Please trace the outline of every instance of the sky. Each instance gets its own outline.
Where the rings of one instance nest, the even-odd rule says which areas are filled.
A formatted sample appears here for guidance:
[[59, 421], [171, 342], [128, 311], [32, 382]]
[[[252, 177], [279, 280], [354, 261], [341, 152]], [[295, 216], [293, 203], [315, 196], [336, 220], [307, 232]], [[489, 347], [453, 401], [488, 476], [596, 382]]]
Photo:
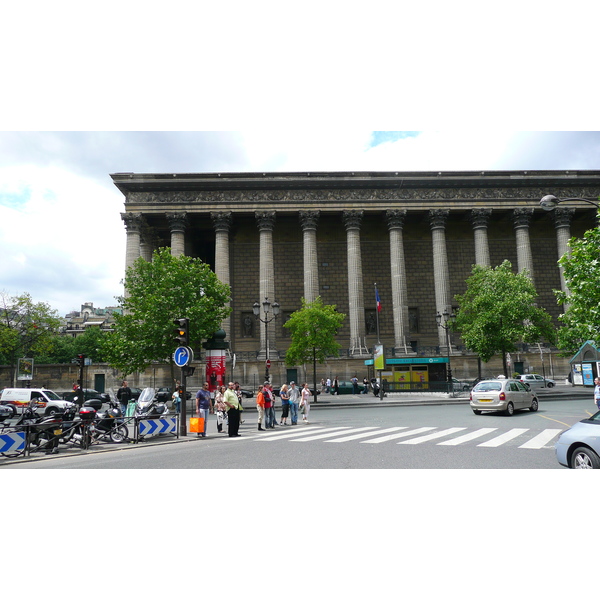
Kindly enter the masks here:
[[434, 131], [410, 132], [351, 130], [340, 132], [278, 131], [201, 132], [133, 131], [126, 132], [92, 131], [51, 132], [47, 131], [0, 131], [0, 290], [12, 296], [28, 291], [36, 302], [46, 302], [62, 316], [88, 302], [102, 308], [116, 305], [115, 297], [121, 294], [125, 260], [125, 228], [120, 216], [124, 209], [124, 198], [112, 182], [109, 174], [119, 172], [156, 173], [175, 172], [282, 171], [438, 170], [555, 169], [568, 170], [597, 169], [600, 165], [600, 132], [472, 132]]
[[88, 301], [99, 307], [111, 306], [122, 292], [125, 257], [124, 198], [111, 181], [111, 172], [358, 171], [540, 169], [596, 169], [600, 165], [595, 20], [581, 17], [596, 5], [586, 0], [575, 2], [571, 11], [550, 0], [541, 14], [535, 2], [507, 0], [500, 11], [466, 0], [404, 4], [374, 0], [367, 6], [333, 0], [307, 0], [299, 6], [263, 0], [251, 3], [227, 0], [217, 3], [169, 2], [169, 9], [133, 0], [106, 0], [101, 11], [73, 0], [27, 1], [6, 6], [0, 26], [0, 49], [5, 57], [0, 104], [0, 291], [13, 295], [29, 292], [36, 302], [47, 302], [63, 316]]

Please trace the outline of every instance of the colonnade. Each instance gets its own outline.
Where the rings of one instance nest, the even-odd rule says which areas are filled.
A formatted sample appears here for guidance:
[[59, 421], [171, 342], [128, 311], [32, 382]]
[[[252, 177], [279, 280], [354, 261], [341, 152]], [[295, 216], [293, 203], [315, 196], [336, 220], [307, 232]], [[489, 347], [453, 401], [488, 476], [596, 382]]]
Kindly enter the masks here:
[[[360, 234], [364, 210], [343, 210], [341, 216], [346, 231], [350, 341], [349, 354], [357, 357], [367, 355], [363, 273]], [[384, 211], [389, 237], [394, 333], [395, 354], [412, 354], [408, 344], [409, 326], [403, 231], [407, 209]], [[446, 244], [446, 225], [452, 209], [431, 209], [428, 213], [432, 244], [436, 310], [441, 313], [452, 308], [450, 277]], [[260, 298], [275, 298], [273, 250], [273, 235], [277, 214], [275, 210], [254, 212], [259, 235], [259, 286]], [[317, 233], [320, 210], [298, 211], [303, 234], [304, 298], [312, 302], [319, 294], [317, 247]], [[230, 284], [229, 237], [234, 214], [230, 211], [211, 212], [215, 235], [215, 274], [224, 283]], [[143, 213], [121, 213], [127, 231], [126, 269], [139, 257], [149, 258], [152, 245], [151, 232], [146, 229]], [[518, 272], [525, 272], [535, 282], [529, 229], [534, 210], [530, 208], [517, 208], [512, 211], [516, 245]], [[488, 227], [493, 210], [477, 208], [469, 211], [474, 236], [476, 265], [490, 266]], [[165, 215], [170, 228], [172, 254], [177, 255], [184, 253], [187, 218], [186, 212], [170, 212]], [[575, 210], [560, 207], [553, 214], [557, 238], [558, 258], [568, 251], [567, 242], [570, 237], [570, 224]], [[270, 332], [261, 327], [261, 352], [266, 349], [267, 337], [275, 339], [274, 323], [269, 323]], [[446, 349], [445, 332], [439, 328], [439, 347]], [[229, 339], [231, 326], [228, 318], [222, 325]], [[562, 270], [560, 276], [562, 290], [567, 291]]]

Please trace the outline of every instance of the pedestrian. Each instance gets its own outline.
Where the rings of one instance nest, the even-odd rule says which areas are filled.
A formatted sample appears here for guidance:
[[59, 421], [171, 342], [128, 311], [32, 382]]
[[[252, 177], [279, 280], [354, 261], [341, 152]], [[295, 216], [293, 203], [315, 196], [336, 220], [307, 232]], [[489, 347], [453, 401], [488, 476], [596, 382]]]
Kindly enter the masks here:
[[353, 394], [358, 394], [358, 379], [355, 374], [355, 376], [352, 379], [351, 377], [351, 381], [353, 388]]
[[205, 382], [200, 390], [199, 389], [196, 395], [196, 412], [198, 416], [204, 419], [204, 425], [203, 432], [198, 432], [197, 437], [206, 437], [208, 420], [209, 414], [213, 412], [213, 406], [209, 388], [209, 383]]
[[303, 414], [303, 421], [305, 424], [309, 424], [308, 417], [310, 409], [310, 402], [311, 392], [309, 388], [308, 383], [304, 383], [301, 395], [300, 407], [301, 407]]
[[234, 382], [229, 382], [228, 387], [224, 394], [223, 401], [227, 407], [228, 423], [229, 423], [228, 430], [228, 437], [242, 437], [238, 432], [240, 423], [240, 408], [238, 397], [234, 389]]
[[266, 430], [262, 428], [262, 421], [264, 417], [265, 413], [265, 400], [263, 392], [263, 385], [259, 385], [256, 399], [256, 403], [258, 416], [258, 431], [263, 431]]
[[300, 398], [300, 390], [296, 386], [295, 382], [291, 380], [289, 391], [289, 402], [291, 421], [291, 425], [297, 425], [298, 421], [298, 406]]
[[274, 429], [276, 424], [275, 403], [275, 395], [273, 391], [272, 387], [268, 381], [266, 381], [263, 386], [263, 393], [265, 396], [265, 427]]
[[337, 376], [336, 376], [333, 383], [333, 387], [334, 395], [338, 395], [339, 393], [339, 381]]
[[287, 420], [289, 413], [289, 395], [288, 388], [287, 384], [283, 384], [280, 390], [280, 396], [282, 407], [282, 414], [280, 424], [282, 426], [288, 426]]
[[264, 407], [265, 411], [264, 418], [265, 429], [271, 428], [269, 421], [271, 415], [270, 410], [272, 403], [272, 397], [270, 393], [268, 388], [268, 384], [263, 384], [262, 388], [264, 403]]
[[225, 424], [227, 419], [226, 405], [224, 403], [223, 398], [225, 390], [225, 386], [221, 386], [215, 391], [214, 406], [214, 410], [216, 411], [217, 419], [217, 429], [218, 433], [224, 433], [223, 428], [223, 424]]
[[123, 380], [121, 387], [117, 390], [117, 398], [121, 406], [122, 414], [126, 416], [128, 403], [132, 398], [132, 394], [131, 390], [128, 386], [127, 381]]
[[240, 407], [240, 424], [242, 424], [245, 422], [242, 418], [241, 412], [243, 411], [243, 403], [242, 405], [243, 396], [239, 382], [235, 381], [237, 382], [234, 382], [234, 390], [238, 398], [239, 403]]
[[365, 376], [363, 379], [363, 389], [362, 393], [367, 395], [369, 387], [369, 382], [367, 377]]
[[329, 376], [326, 380], [326, 393], [330, 393], [331, 389], [331, 380]]
[[172, 395], [172, 399], [173, 403], [176, 413], [180, 413], [181, 398], [180, 395], [179, 390], [180, 389], [176, 388]]
[[596, 404], [598, 408], [599, 411], [600, 409], [600, 377], [596, 377], [594, 381], [595, 382], [594, 395], [594, 399]]
[[320, 390], [321, 394], [324, 394], [326, 391], [326, 384], [324, 379], [321, 379], [321, 385]]

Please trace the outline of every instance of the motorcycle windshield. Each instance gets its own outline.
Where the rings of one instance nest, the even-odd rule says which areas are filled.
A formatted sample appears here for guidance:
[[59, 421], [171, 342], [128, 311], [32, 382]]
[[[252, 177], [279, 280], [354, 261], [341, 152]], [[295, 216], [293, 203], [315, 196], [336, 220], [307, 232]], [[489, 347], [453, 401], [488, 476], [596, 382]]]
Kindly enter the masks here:
[[155, 392], [153, 388], [145, 388], [141, 393], [138, 400], [138, 405], [142, 408], [146, 407], [150, 405], [154, 398]]

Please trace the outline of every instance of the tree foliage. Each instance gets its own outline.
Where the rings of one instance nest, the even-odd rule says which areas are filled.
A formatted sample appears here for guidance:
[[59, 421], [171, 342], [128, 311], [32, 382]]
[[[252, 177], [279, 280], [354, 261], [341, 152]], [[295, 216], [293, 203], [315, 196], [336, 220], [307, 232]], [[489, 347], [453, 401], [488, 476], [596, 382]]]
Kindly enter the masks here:
[[525, 273], [515, 274], [509, 261], [505, 260], [502, 264], [494, 268], [475, 265], [467, 282], [467, 289], [464, 294], [456, 296], [459, 308], [453, 328], [458, 330], [467, 348], [478, 353], [484, 362], [488, 362], [494, 355], [501, 353], [503, 357], [504, 373], [507, 377], [506, 353], [517, 351], [516, 344], [520, 342], [534, 343], [543, 340], [553, 343], [555, 333], [550, 315], [543, 309], [536, 306], [537, 293], [531, 281]]
[[294, 312], [283, 326], [290, 330], [291, 344], [286, 353], [285, 359], [286, 365], [290, 366], [312, 362], [323, 363], [329, 355], [337, 355], [341, 346], [335, 338], [346, 316], [345, 314], [337, 312], [335, 305], [324, 305], [320, 296], [312, 302], [308, 302], [302, 297], [302, 308]]
[[199, 348], [201, 340], [211, 337], [231, 311], [226, 305], [230, 299], [230, 287], [220, 282], [209, 266], [199, 259], [186, 256], [173, 257], [168, 248], [162, 248], [154, 252], [151, 263], [140, 257], [127, 271], [125, 281], [125, 296], [119, 299], [124, 314], [115, 314], [115, 331], [103, 338], [102, 350], [105, 360], [111, 365], [126, 373], [143, 370], [154, 361], [172, 362], [172, 354], [175, 349], [173, 320], [177, 318], [188, 318], [190, 322], [189, 328], [192, 347]]
[[559, 316], [559, 320], [565, 325], [559, 330], [558, 339], [558, 346], [571, 354], [577, 351], [583, 342], [589, 340], [600, 341], [600, 228], [596, 227], [586, 232], [582, 238], [572, 238], [569, 242], [570, 253], [563, 255], [558, 262], [563, 267], [568, 293], [556, 291], [557, 301], [566, 306], [565, 313]]
[[51, 349], [60, 324], [59, 314], [44, 302], [34, 303], [29, 293], [13, 297], [0, 292], [0, 362], [10, 365], [14, 369], [19, 358], [36, 358]]

